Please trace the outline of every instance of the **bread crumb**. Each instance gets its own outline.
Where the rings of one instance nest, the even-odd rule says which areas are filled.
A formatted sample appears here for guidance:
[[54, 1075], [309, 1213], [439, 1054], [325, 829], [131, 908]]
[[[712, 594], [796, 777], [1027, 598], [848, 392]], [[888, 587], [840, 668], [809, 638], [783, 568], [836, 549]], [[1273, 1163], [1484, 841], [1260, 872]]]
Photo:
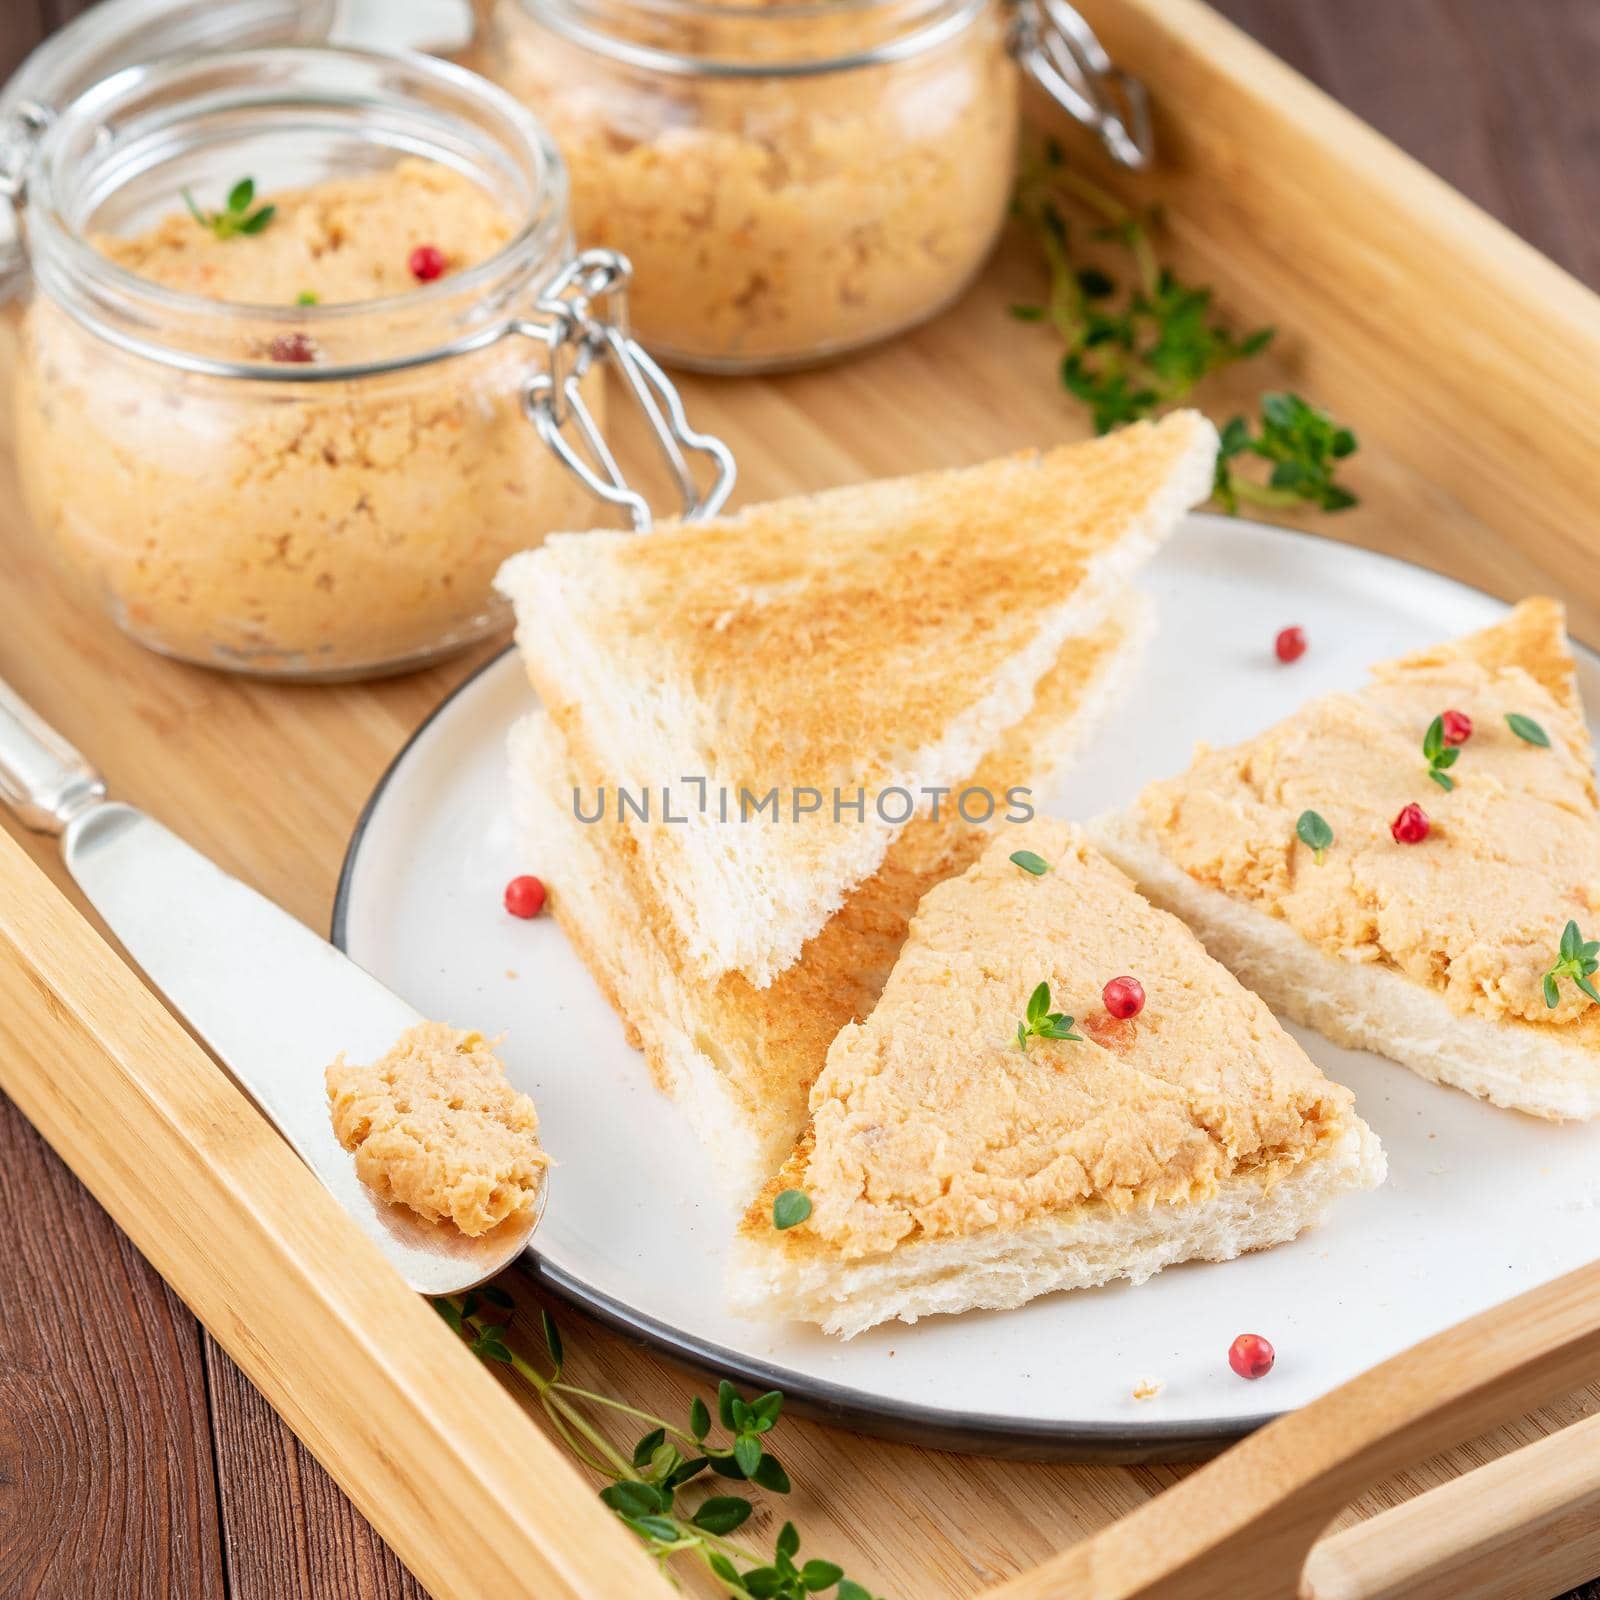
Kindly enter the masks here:
[[333, 1127], [342, 1146], [354, 1154], [358, 1176], [384, 1200], [401, 1203], [431, 1221], [449, 1220], [465, 1234], [478, 1236], [535, 1206], [548, 1160], [537, 1141], [538, 1119], [532, 1100], [510, 1087], [502, 1065], [481, 1033], [463, 1031], [433, 1021], [409, 1029], [383, 1058], [369, 1066], [347, 1063], [342, 1053], [325, 1073]]
[[1140, 1402], [1152, 1400], [1161, 1394], [1165, 1387], [1164, 1380], [1149, 1378], [1142, 1378], [1133, 1388], [1131, 1392], [1133, 1399]]

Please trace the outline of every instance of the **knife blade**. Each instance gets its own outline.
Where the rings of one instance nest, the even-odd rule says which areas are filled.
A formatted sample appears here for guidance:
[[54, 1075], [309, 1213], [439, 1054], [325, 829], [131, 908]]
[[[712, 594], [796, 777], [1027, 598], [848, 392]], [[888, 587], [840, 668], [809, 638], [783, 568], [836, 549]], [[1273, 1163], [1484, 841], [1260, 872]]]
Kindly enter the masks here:
[[412, 1287], [430, 1296], [459, 1292], [494, 1275], [519, 1254], [539, 1217], [515, 1219], [476, 1239], [381, 1200], [362, 1182], [332, 1128], [322, 1073], [341, 1051], [355, 1061], [377, 1060], [422, 1015], [319, 936], [143, 812], [106, 797], [105, 786], [88, 762], [0, 681], [0, 797], [29, 828], [59, 835], [64, 862], [83, 893], [136, 963]]

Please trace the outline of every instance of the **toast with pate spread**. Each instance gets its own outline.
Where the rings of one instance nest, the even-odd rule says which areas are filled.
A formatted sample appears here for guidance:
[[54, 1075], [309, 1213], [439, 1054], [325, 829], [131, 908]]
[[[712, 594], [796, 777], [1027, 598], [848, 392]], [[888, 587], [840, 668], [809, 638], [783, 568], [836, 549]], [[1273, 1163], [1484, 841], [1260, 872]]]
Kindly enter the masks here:
[[[1017, 1306], [1045, 1292], [1146, 1278], [1176, 1261], [1223, 1260], [1295, 1237], [1345, 1191], [1377, 1185], [1386, 1170], [1379, 1142], [1357, 1115], [1349, 1091], [1327, 1080], [1270, 1013], [1172, 916], [1155, 908], [1068, 823], [1041, 820], [1002, 830], [968, 871], [929, 890], [874, 1010], [838, 1033], [810, 1098], [811, 1127], [742, 1221], [730, 1288], [735, 1307], [753, 1316], [801, 1319], [848, 1337], [887, 1319]], [[1101, 998], [1109, 980], [1132, 975], [1145, 997], [1136, 1015], [1112, 1017]]]
[[[993, 833], [1015, 831], [997, 815], [986, 824], [962, 816], [957, 796], [898, 831], [878, 872], [849, 893], [843, 906], [805, 946], [799, 960], [760, 990], [736, 972], [708, 980], [691, 971], [676, 927], [656, 897], [629, 832], [578, 821], [573, 793], [594, 794], [593, 756], [577, 754], [548, 715], [536, 710], [513, 729], [510, 752], [513, 811], [528, 859], [550, 886], [552, 911], [642, 1050], [658, 1085], [677, 1100], [711, 1157], [708, 1167], [742, 1208], [793, 1148], [807, 1121], [807, 1096], [838, 1030], [869, 1012], [899, 951], [918, 900], [933, 883], [967, 868]], [[1095, 633], [1068, 641], [1041, 682], [1031, 713], [1006, 732], [972, 777], [970, 787], [999, 798], [1020, 785], [1042, 790], [1079, 753], [1137, 658], [1148, 626], [1147, 606], [1130, 593]]]
[[1591, 748], [1560, 605], [1531, 598], [1490, 628], [1377, 667], [1365, 687], [1315, 700], [1254, 740], [1226, 749], [1201, 748], [1185, 775], [1150, 786], [1127, 814], [1093, 823], [1092, 836], [1153, 900], [1182, 916], [1216, 955], [1278, 1011], [1346, 1046], [1376, 1050], [1422, 1075], [1498, 1104], [1549, 1119], [1590, 1119], [1600, 1112], [1600, 1006], [1592, 995], [1600, 929], [1600, 825]]
[[959, 783], [1031, 708], [1038, 683], [1069, 640], [1094, 633], [1131, 577], [1212, 484], [1216, 431], [1198, 413], [1181, 412], [1078, 445], [772, 503], [702, 523], [667, 523], [644, 535], [603, 532], [559, 535], [506, 563], [497, 582], [516, 607], [518, 640], [532, 681], [556, 726], [612, 794], [605, 831], [630, 834], [639, 874], [676, 930], [685, 971], [713, 981], [735, 971], [760, 988], [791, 966], [854, 889], [877, 872], [896, 833], [931, 793]]

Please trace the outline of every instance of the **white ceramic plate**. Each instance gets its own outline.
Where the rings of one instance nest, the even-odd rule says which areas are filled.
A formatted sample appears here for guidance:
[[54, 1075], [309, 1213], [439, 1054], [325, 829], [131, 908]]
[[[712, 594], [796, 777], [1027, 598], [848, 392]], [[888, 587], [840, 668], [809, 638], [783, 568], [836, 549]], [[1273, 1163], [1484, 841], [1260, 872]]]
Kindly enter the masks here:
[[[1016, 1310], [885, 1326], [843, 1343], [802, 1327], [744, 1321], [723, 1310], [723, 1261], [735, 1214], [716, 1199], [694, 1139], [623, 1039], [620, 1025], [552, 919], [518, 922], [500, 909], [504, 882], [545, 865], [519, 853], [504, 807], [503, 735], [532, 698], [516, 661], [505, 654], [460, 688], [421, 729], [379, 786], [352, 840], [335, 916], [334, 941], [428, 1015], [506, 1035], [502, 1052], [512, 1079], [535, 1098], [556, 1170], [537, 1245], [539, 1269], [559, 1294], [699, 1365], [785, 1392], [812, 1410], [858, 1427], [949, 1447], [1087, 1459], [1169, 1458], [1219, 1443], [1316, 1396], [1415, 1341], [1594, 1258], [1600, 1221], [1600, 1127], [1553, 1126], [1481, 1104], [1375, 1057], [1335, 1048], [1307, 1030], [1294, 1030], [1327, 1074], [1355, 1089], [1360, 1110], [1387, 1146], [1392, 1176], [1382, 1191], [1343, 1199], [1326, 1225], [1289, 1244], [1230, 1263], [1176, 1266], [1143, 1285], [1057, 1295]], [[1359, 682], [1368, 663], [1490, 623], [1505, 609], [1485, 596], [1406, 564], [1314, 538], [1199, 514], [1190, 518], [1145, 580], [1159, 605], [1159, 630], [1134, 690], [1074, 777], [1048, 803], [1076, 818], [1127, 802], [1143, 783], [1185, 766], [1195, 739], [1230, 742], [1260, 730], [1312, 695]], [[1225, 1350], [1239, 1331], [1266, 1334], [1279, 1356], [1267, 1379], [1249, 1384], [1230, 1373]], [[1286, 669], [1271, 654], [1275, 630], [1292, 622], [1306, 627], [1309, 653]], [[1600, 661], [1581, 652], [1580, 673], [1588, 704], [1600, 707]], [[1130, 1391], [1145, 1377], [1165, 1383], [1157, 1399], [1136, 1401]]]

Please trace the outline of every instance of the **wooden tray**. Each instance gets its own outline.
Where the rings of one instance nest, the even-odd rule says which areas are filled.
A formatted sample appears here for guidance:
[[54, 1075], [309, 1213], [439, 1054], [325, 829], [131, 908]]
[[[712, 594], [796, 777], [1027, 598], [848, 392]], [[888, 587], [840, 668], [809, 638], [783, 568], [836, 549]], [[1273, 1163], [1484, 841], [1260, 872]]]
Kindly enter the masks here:
[[[1160, 192], [1179, 269], [1217, 285], [1227, 309], [1285, 330], [1273, 362], [1199, 396], [1219, 416], [1275, 382], [1292, 383], [1354, 423], [1364, 443], [1351, 476], [1364, 505], [1317, 528], [1425, 563], [1509, 597], [1538, 588], [1566, 595], [1579, 635], [1600, 643], [1600, 582], [1586, 562], [1600, 396], [1600, 302], [1192, 0], [1093, 0], [1083, 6], [1117, 58], [1147, 81], [1160, 111]], [[55, 886], [62, 877], [46, 845], [0, 838], [0, 1081], [436, 1596], [646, 1596], [670, 1593], [516, 1402], [384, 1268], [317, 1185]], [[1600, 1391], [1580, 1386], [1600, 1355], [1600, 1267], [1447, 1335], [1260, 1434], [1112, 1529], [1003, 1591], [1011, 1595], [1292, 1595], [1305, 1549], [1345, 1503], [1346, 1530], [1316, 1549], [1304, 1591], [1317, 1596], [1549, 1594], [1600, 1571]], [[335, 689], [260, 687], [176, 666], [139, 651], [62, 595], [22, 525], [8, 463], [0, 471], [0, 673], [96, 759], [119, 794], [145, 806], [313, 926], [325, 926], [341, 851], [361, 800], [410, 729], [475, 657], [399, 682]], [[688, 383], [693, 414], [737, 446], [743, 500], [989, 455], [1081, 431], [1080, 415], [1057, 390], [1050, 340], [1005, 316], [1005, 303], [1037, 292], [1032, 250], [1013, 240], [958, 309], [895, 347], [833, 370], [770, 381]], [[899, 1597], [969, 1595], [1105, 1527], [1180, 1476], [1169, 1469], [1069, 1469], [943, 1458], [784, 1421], [806, 1543]], [[574, 1369], [656, 1409], [682, 1407], [684, 1379], [599, 1329], [582, 1327]], [[1575, 1420], [1579, 1425], [1461, 1485], [1360, 1523], [1411, 1495]]]

